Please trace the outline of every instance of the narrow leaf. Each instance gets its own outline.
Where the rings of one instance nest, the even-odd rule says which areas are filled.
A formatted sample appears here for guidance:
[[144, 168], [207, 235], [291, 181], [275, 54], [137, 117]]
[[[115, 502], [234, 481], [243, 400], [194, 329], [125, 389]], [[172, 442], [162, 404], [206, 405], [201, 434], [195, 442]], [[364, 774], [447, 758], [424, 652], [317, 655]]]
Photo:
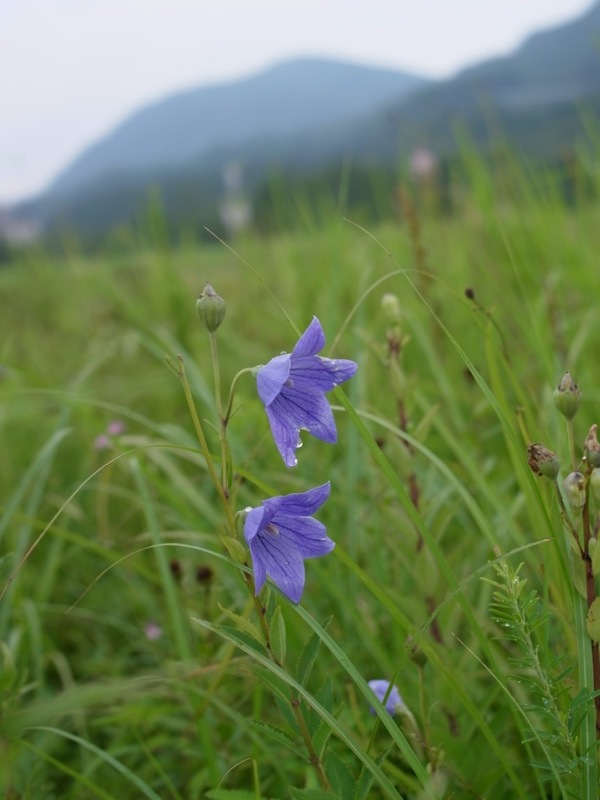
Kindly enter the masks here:
[[286, 650], [286, 633], [285, 624], [281, 610], [278, 605], [271, 621], [271, 648], [276, 658], [281, 665], [285, 662]]
[[237, 625], [240, 629], [248, 634], [256, 640], [260, 644], [264, 646], [264, 637], [256, 625], [250, 620], [228, 609], [219, 603], [219, 608], [221, 612]]

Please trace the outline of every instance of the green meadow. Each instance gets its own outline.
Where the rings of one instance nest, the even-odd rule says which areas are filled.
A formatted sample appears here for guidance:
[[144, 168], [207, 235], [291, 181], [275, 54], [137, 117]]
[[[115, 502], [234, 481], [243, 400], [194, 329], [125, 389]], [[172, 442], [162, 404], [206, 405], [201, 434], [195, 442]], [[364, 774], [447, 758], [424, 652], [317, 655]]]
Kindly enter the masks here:
[[[500, 174], [471, 155], [452, 213], [441, 213], [417, 187], [407, 188], [395, 219], [364, 223], [331, 202], [308, 214], [299, 206], [294, 232], [172, 245], [150, 228], [133, 246], [88, 256], [70, 239], [58, 253], [35, 248], [16, 254], [0, 271], [0, 795], [10, 799], [289, 800], [409, 798], [596, 798], [598, 794], [595, 641], [596, 518], [591, 457], [582, 462], [584, 438], [600, 418], [599, 307], [600, 210], [597, 166], [565, 193], [552, 173], [509, 166]], [[303, 432], [297, 467], [287, 470], [277, 451], [252, 374], [243, 374], [236, 384], [224, 471], [231, 491], [225, 501], [214, 479], [224, 467], [209, 336], [196, 315], [195, 302], [207, 281], [225, 299], [226, 316], [216, 335], [222, 398], [237, 373], [289, 351], [316, 314], [328, 338], [322, 356], [356, 360], [357, 375], [328, 395], [337, 421], [338, 443], [329, 445]], [[231, 530], [231, 515], [271, 497], [304, 491], [330, 480], [332, 494], [316, 515], [337, 547], [324, 558], [307, 560], [303, 601], [295, 606], [269, 581], [254, 602], [244, 536]], [[570, 423], [558, 412], [553, 393], [566, 371], [581, 389], [581, 406]], [[527, 445], [539, 441], [558, 455], [558, 481], [537, 476], [529, 466]], [[404, 703], [391, 715], [366, 686], [374, 678], [395, 683]], [[582, 472], [581, 502], [561, 486], [572, 471]], [[198, 418], [194, 425], [181, 377], [182, 363]]]

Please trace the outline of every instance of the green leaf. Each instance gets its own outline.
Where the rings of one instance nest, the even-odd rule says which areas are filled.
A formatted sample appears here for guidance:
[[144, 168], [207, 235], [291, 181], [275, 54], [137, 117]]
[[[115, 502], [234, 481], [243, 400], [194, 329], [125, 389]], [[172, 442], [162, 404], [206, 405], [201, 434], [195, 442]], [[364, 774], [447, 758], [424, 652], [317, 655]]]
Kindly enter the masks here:
[[[373, 775], [363, 768], [356, 784], [353, 800], [368, 800], [368, 796], [373, 782]], [[384, 763], [388, 756], [392, 746], [388, 747], [373, 760], [380, 766]]]
[[252, 637], [259, 643], [264, 646], [265, 644], [264, 637], [256, 625], [250, 620], [229, 610], [223, 605], [219, 604], [219, 608], [224, 615], [237, 624], [240, 629], [248, 634]]
[[265, 653], [265, 648], [261, 643], [257, 642], [255, 638], [244, 631], [228, 626], [216, 624], [215, 627], [221, 630], [217, 631], [222, 635], [229, 635], [241, 648], [242, 644], [249, 645], [254, 650], [258, 652]]
[[306, 752], [296, 745], [293, 739], [284, 731], [280, 728], [269, 723], [264, 722], [260, 720], [248, 720], [249, 724], [260, 732], [262, 738], [270, 738], [292, 751], [303, 759], [306, 759]]
[[17, 676], [17, 672], [12, 652], [6, 643], [0, 641], [0, 692], [7, 691], [14, 683]]
[[75, 743], [94, 754], [98, 759], [104, 762], [121, 775], [126, 780], [134, 786], [149, 800], [161, 800], [161, 797], [136, 774], [129, 769], [126, 765], [115, 758], [110, 754], [94, 744], [79, 736], [57, 728], [46, 726], [37, 726], [30, 729], [57, 735]]
[[346, 765], [337, 755], [330, 753], [325, 762], [325, 770], [333, 790], [343, 798], [351, 798], [354, 793], [356, 785], [356, 780]]
[[[297, 735], [301, 735], [299, 729], [297, 720], [290, 704], [290, 698], [289, 694], [285, 699], [283, 697], [276, 695], [275, 700], [277, 706], [282, 717], [287, 723], [292, 731], [294, 731]], [[305, 752], [302, 757], [305, 757]]]
[[317, 752], [321, 758], [325, 752], [328, 741], [331, 736], [332, 732], [331, 728], [322, 720], [320, 724], [317, 728], [313, 736], [313, 745], [316, 752]]
[[[207, 620], [198, 618], [192, 618], [194, 622], [234, 643], [244, 652], [258, 662], [264, 668], [268, 670], [285, 682], [294, 690], [313, 708], [320, 714], [340, 740], [346, 745], [374, 776], [378, 784], [387, 794], [388, 798], [396, 800], [403, 800], [391, 781], [363, 748], [359, 746], [340, 724], [310, 693], [280, 667], [268, 659], [268, 657], [233, 638], [228, 630]], [[407, 741], [399, 733], [392, 720], [388, 721], [384, 716], [388, 713], [384, 710], [381, 717], [384, 725], [389, 724], [395, 740], [405, 746]], [[407, 751], [408, 759], [415, 767], [419, 775], [424, 774], [424, 786], [427, 782], [427, 775], [423, 767], [415, 758], [413, 752]], [[319, 627], [320, 636], [326, 635]], [[302, 607], [298, 606], [294, 608], [297, 612]], [[312, 619], [312, 625], [317, 626], [316, 622]], [[357, 673], [358, 681], [363, 680]], [[370, 691], [367, 686], [364, 691]], [[327, 800], [331, 800], [330, 794]]]
[[600, 597], [597, 597], [593, 602], [589, 608], [586, 620], [586, 625], [588, 633], [591, 639], [596, 643], [600, 642]]
[[245, 564], [247, 560], [247, 554], [243, 545], [235, 538], [221, 533], [221, 541], [227, 549], [232, 559], [241, 564]]
[[217, 789], [206, 792], [204, 796], [210, 800], [256, 800], [256, 793], [252, 791], [240, 790]]
[[[320, 688], [315, 694], [315, 697], [328, 712], [333, 713], [333, 689], [331, 679], [327, 678]], [[320, 717], [314, 710], [309, 707], [307, 715], [307, 725], [312, 737], [315, 734], [319, 726], [320, 721]]]
[[254, 663], [251, 666], [252, 671], [260, 682], [262, 684], [273, 693], [275, 697], [279, 697], [289, 705], [289, 690], [285, 682], [281, 680], [269, 670], [258, 664]]
[[[591, 555], [592, 567], [593, 575], [596, 577], [600, 572], [600, 547], [596, 541], [595, 546], [590, 547]], [[590, 546], [592, 542], [592, 539], [590, 539]]]
[[286, 633], [285, 624], [281, 610], [278, 605], [272, 617], [270, 630], [271, 636], [271, 648], [274, 655], [280, 664], [284, 664], [286, 653]]
[[[313, 632], [309, 638], [300, 655], [296, 667], [296, 678], [301, 685], [306, 686], [320, 647], [321, 641], [317, 634]], [[331, 621], [331, 617], [324, 622], [323, 627], [325, 631]]]
[[295, 800], [342, 800], [340, 795], [318, 789], [298, 789], [291, 787], [289, 789], [291, 797]]

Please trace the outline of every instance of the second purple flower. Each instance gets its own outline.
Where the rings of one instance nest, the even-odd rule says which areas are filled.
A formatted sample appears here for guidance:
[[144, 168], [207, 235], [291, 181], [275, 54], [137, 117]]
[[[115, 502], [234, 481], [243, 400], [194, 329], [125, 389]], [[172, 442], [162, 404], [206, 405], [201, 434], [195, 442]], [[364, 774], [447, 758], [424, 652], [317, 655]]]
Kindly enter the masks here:
[[291, 468], [297, 464], [295, 452], [300, 445], [299, 430], [305, 429], [321, 440], [330, 443], [337, 442], [337, 432], [334, 417], [324, 393], [352, 377], [358, 368], [356, 362], [344, 359], [329, 359], [316, 355], [325, 345], [324, 331], [318, 319], [314, 318], [295, 346], [291, 354], [283, 354], [272, 359], [257, 372], [257, 389], [265, 408], [276, 445], [286, 465]]
[[334, 542], [327, 536], [324, 524], [311, 517], [329, 497], [330, 486], [329, 482], [305, 492], [273, 497], [265, 500], [260, 507], [248, 508], [244, 528], [244, 534], [250, 548], [254, 572], [255, 590], [258, 595], [268, 574], [284, 594], [295, 603], [299, 603], [303, 592], [305, 578], [304, 559], [317, 558], [328, 554], [334, 547]]

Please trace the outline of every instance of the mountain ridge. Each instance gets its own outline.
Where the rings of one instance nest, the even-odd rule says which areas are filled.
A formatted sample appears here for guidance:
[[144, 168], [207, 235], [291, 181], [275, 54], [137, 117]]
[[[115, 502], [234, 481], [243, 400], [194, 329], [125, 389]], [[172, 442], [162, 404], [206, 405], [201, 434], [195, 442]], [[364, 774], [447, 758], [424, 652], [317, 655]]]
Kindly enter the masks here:
[[[108, 171], [164, 167], [195, 159], [215, 145], [243, 145], [244, 141], [265, 135], [282, 136], [354, 118], [425, 83], [425, 79], [407, 73], [321, 58], [317, 59], [295, 59], [277, 64], [239, 80], [206, 85], [178, 92], [146, 105], [130, 115], [105, 136], [86, 149], [52, 181], [45, 193], [51, 194], [70, 189]], [[344, 91], [351, 84], [353, 92]]]

